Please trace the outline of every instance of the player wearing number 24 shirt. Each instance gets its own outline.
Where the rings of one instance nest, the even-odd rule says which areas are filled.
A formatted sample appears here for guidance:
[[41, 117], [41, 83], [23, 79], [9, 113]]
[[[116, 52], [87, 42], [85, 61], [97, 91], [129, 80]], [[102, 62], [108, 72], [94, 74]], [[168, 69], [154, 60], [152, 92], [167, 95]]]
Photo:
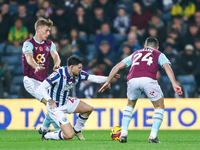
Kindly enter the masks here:
[[135, 52], [131, 55], [126, 58], [113, 67], [111, 71], [107, 81], [101, 88], [98, 92], [103, 92], [106, 88], [110, 88], [110, 82], [113, 76], [121, 69], [131, 66], [129, 73], [127, 77], [127, 93], [128, 103], [124, 110], [123, 115], [122, 128], [122, 132], [119, 141], [121, 143], [127, 142], [128, 128], [132, 115], [133, 110], [136, 104], [137, 100], [140, 96], [141, 92], [144, 91], [153, 104], [155, 109], [152, 128], [148, 141], [150, 143], [160, 143], [157, 137], [157, 133], [159, 129], [163, 119], [164, 111], [164, 96], [158, 83], [156, 79], [156, 74], [160, 66], [164, 68], [172, 84], [174, 91], [180, 95], [182, 94], [181, 87], [177, 85], [175, 79], [174, 74], [170, 66], [171, 64], [164, 54], [158, 50], [159, 46], [157, 39], [152, 37], [148, 37], [145, 42], [144, 48]]

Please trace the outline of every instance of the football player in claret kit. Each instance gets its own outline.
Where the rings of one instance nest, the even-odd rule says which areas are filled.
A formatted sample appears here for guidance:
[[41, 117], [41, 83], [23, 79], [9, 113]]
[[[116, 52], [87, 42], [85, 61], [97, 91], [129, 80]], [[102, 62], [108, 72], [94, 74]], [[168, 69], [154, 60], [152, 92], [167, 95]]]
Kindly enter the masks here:
[[148, 97], [151, 101], [155, 109], [152, 128], [148, 141], [150, 143], [160, 143], [157, 137], [157, 133], [159, 129], [163, 119], [164, 111], [164, 101], [163, 94], [159, 85], [156, 79], [156, 73], [160, 66], [164, 68], [172, 84], [174, 91], [180, 95], [182, 94], [181, 87], [177, 85], [173, 72], [169, 64], [171, 64], [164, 54], [158, 50], [159, 47], [157, 39], [152, 37], [146, 39], [144, 48], [135, 52], [131, 55], [115, 65], [111, 71], [107, 81], [101, 88], [98, 92], [103, 92], [106, 88], [110, 88], [110, 84], [111, 80], [116, 73], [121, 69], [131, 66], [129, 73], [127, 77], [127, 93], [128, 103], [124, 110], [123, 115], [122, 126], [122, 130], [119, 142], [123, 143], [127, 143], [128, 128], [130, 121], [132, 117], [132, 113], [135, 106], [138, 98], [140, 97], [141, 91], [144, 91]]
[[[36, 90], [43, 80], [47, 77], [48, 77], [49, 59], [49, 55], [51, 55], [54, 61], [54, 70], [58, 69], [60, 66], [60, 59], [58, 54], [54, 43], [50, 41], [47, 41], [48, 36], [50, 35], [50, 31], [53, 24], [53, 22], [49, 19], [41, 19], [36, 21], [35, 26], [36, 33], [35, 36], [25, 41], [23, 45], [22, 51], [23, 51], [22, 55], [23, 69], [23, 74], [24, 76], [23, 83], [26, 90], [28, 92], [38, 100], [46, 105], [46, 101], [41, 95], [36, 92]], [[50, 119], [48, 115], [48, 113], [46, 119], [44, 120], [43, 125], [38, 131], [40, 133], [42, 132], [43, 128], [48, 128], [50, 124]], [[54, 125], [55, 130], [59, 130], [60, 128], [53, 122], [52, 121], [53, 127]]]
[[[107, 79], [107, 77], [88, 74], [88, 73], [82, 70], [82, 62], [78, 57], [74, 56], [70, 56], [67, 61], [67, 66], [62, 67], [53, 72], [52, 74], [43, 81], [37, 90], [46, 100], [48, 100], [46, 107], [48, 112], [50, 116], [57, 124], [61, 129], [60, 131], [51, 132], [47, 132], [47, 130], [44, 130], [42, 136], [42, 140], [52, 139], [57, 140], [71, 139], [75, 134], [79, 140], [85, 140], [82, 134], [81, 130], [82, 126], [87, 120], [89, 116], [92, 112], [94, 108], [89, 104], [79, 99], [68, 96], [70, 91], [78, 82], [82, 80], [86, 80], [90, 82], [100, 83], [104, 83]], [[78, 118], [74, 127], [73, 128], [68, 119], [64, 113], [79, 113]], [[46, 92], [49, 88], [50, 93]], [[114, 78], [119, 76], [115, 75]]]

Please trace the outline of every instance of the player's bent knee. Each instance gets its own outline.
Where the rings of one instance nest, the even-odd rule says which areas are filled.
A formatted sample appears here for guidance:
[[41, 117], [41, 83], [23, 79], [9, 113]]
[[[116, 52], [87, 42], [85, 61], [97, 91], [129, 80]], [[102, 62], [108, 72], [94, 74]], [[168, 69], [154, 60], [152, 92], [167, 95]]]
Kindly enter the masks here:
[[91, 113], [94, 109], [94, 107], [92, 106], [90, 106], [89, 110]]
[[63, 138], [67, 140], [72, 139], [74, 137], [75, 133], [73, 132], [72, 132], [65, 134], [64, 132], [63, 134]]
[[68, 138], [71, 139], [74, 137], [75, 133], [70, 133], [69, 135], [68, 133]]
[[88, 106], [86, 112], [89, 114], [91, 114], [94, 109], [94, 107], [92, 106]]

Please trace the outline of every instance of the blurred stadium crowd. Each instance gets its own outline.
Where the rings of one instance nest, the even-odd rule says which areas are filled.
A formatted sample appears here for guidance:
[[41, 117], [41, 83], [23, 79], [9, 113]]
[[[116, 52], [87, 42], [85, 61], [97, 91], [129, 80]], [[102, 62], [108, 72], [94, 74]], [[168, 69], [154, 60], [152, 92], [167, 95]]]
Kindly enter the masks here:
[[[49, 18], [54, 22], [49, 39], [55, 43], [58, 52], [62, 61], [62, 65], [66, 65], [66, 59], [71, 55], [75, 55], [83, 59], [84, 70], [92, 74], [107, 76], [114, 65], [135, 51], [143, 47], [145, 39], [150, 36], [155, 37], [159, 40], [159, 49], [167, 56], [171, 63], [177, 79], [183, 89], [184, 93], [181, 97], [200, 97], [200, 0], [0, 0], [0, 54], [1, 58], [0, 69], [0, 98], [32, 98], [25, 90], [23, 86], [22, 60], [21, 58], [23, 42], [35, 34], [34, 27], [35, 21], [40, 18]], [[126, 77], [130, 68], [127, 68], [120, 72], [122, 78], [112, 82], [112, 89], [100, 94], [97, 91], [101, 85], [85, 82], [81, 82], [79, 86], [71, 91], [71, 95], [81, 98], [126, 98]], [[165, 97], [178, 98], [179, 96], [174, 93], [169, 80], [163, 68], [157, 73], [157, 78]], [[50, 57], [50, 63], [49, 74], [53, 72], [53, 62]], [[145, 95], [140, 96], [145, 98]]]

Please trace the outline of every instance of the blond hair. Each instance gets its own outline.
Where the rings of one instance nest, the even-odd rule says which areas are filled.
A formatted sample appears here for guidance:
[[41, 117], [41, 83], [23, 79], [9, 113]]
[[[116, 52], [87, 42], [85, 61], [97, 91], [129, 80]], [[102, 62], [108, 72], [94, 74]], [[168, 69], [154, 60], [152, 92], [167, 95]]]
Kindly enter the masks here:
[[40, 26], [44, 26], [45, 25], [49, 27], [52, 27], [53, 26], [53, 22], [49, 19], [45, 19], [43, 18], [38, 20], [37, 20], [35, 24], [35, 30]]

